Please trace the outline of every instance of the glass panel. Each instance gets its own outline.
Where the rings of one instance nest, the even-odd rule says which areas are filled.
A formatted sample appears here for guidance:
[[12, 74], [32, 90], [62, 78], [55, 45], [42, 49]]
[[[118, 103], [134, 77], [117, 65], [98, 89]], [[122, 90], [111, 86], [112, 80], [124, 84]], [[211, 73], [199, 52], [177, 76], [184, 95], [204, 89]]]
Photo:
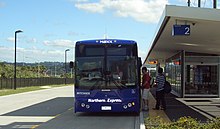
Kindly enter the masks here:
[[119, 56], [123, 56], [124, 55], [125, 57], [126, 53], [126, 49], [128, 48], [108, 48], [107, 51], [107, 55], [109, 55], [113, 56], [114, 55]]
[[104, 58], [102, 57], [84, 57], [80, 58], [77, 58], [76, 63], [76, 68], [77, 66], [76, 73], [76, 86], [83, 87], [95, 88], [99, 88], [104, 86], [104, 81], [103, 76], [104, 78], [103, 71], [103, 64]]
[[176, 71], [175, 80], [176, 89], [178, 93], [181, 93], [181, 68], [180, 61], [178, 60], [176, 60], [174, 64], [175, 64]]
[[208, 94], [217, 95], [218, 93], [217, 75], [217, 65], [187, 65], [186, 68], [186, 86], [185, 91], [186, 89], [186, 94]]
[[86, 48], [86, 56], [104, 56], [104, 48]]
[[175, 55], [173, 58], [172, 58], [166, 61], [166, 77], [167, 81], [169, 81], [170, 82], [172, 86], [172, 90], [173, 90], [180, 95], [181, 95], [182, 90], [181, 89], [181, 67], [180, 54]]
[[131, 57], [123, 56], [115, 58], [114, 56], [108, 56], [107, 67], [107, 71], [106, 80], [108, 81], [107, 86], [114, 87], [126, 87], [135, 86], [136, 82], [136, 65], [136, 61], [134, 57]]
[[80, 57], [93, 56], [104, 56], [104, 47], [102, 46], [88, 45], [77, 45], [75, 51], [76, 49], [76, 57]]
[[132, 45], [109, 44], [105, 45], [81, 45], [77, 46], [76, 51], [76, 86], [81, 88], [90, 89], [116, 88], [129, 88], [137, 86], [137, 71], [136, 46]]

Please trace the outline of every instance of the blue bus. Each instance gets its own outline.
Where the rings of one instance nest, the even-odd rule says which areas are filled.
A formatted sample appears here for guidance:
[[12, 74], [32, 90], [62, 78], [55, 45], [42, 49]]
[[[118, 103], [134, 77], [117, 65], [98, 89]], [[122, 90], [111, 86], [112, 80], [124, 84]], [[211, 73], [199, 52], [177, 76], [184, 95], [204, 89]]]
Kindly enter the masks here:
[[136, 41], [129, 40], [107, 39], [101, 39], [97, 40], [90, 40], [80, 41], [76, 42], [75, 51], [75, 102], [75, 112], [132, 112], [139, 113], [140, 111], [140, 58], [138, 58], [137, 45]]

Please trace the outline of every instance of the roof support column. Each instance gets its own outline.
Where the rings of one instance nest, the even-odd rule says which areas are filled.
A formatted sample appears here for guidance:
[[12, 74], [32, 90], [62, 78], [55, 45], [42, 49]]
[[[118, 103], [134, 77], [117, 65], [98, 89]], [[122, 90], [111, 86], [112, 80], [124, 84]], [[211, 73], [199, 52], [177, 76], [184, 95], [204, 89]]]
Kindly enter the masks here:
[[181, 89], [182, 93], [180, 95], [183, 99], [185, 96], [185, 50], [182, 50], [181, 53], [181, 64], [180, 62], [181, 66]]
[[190, 0], [188, 0], [188, 1], [187, 4], [188, 2], [188, 7], [190, 7]]
[[213, 0], [213, 8], [215, 8], [216, 10], [217, 4], [217, 0]]

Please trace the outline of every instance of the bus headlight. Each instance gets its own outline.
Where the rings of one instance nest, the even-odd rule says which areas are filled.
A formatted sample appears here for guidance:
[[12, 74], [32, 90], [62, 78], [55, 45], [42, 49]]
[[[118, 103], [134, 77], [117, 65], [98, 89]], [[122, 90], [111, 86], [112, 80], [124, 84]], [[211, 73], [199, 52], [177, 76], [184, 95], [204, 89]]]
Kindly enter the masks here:
[[128, 107], [131, 107], [133, 105], [130, 103], [128, 103]]
[[81, 107], [85, 107], [85, 103], [81, 103]]
[[123, 108], [126, 109], [127, 109], [127, 105], [124, 105]]
[[90, 107], [90, 105], [86, 105], [86, 108], [89, 109]]

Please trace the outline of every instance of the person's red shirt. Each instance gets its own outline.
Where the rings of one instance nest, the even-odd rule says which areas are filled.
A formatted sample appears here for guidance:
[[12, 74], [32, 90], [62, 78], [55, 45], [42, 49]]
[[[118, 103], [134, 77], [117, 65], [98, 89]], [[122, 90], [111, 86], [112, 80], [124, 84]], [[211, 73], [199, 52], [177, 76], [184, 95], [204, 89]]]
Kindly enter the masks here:
[[145, 73], [142, 78], [142, 85], [144, 89], [149, 89], [150, 87], [150, 82], [151, 76], [150, 78], [149, 73]]

